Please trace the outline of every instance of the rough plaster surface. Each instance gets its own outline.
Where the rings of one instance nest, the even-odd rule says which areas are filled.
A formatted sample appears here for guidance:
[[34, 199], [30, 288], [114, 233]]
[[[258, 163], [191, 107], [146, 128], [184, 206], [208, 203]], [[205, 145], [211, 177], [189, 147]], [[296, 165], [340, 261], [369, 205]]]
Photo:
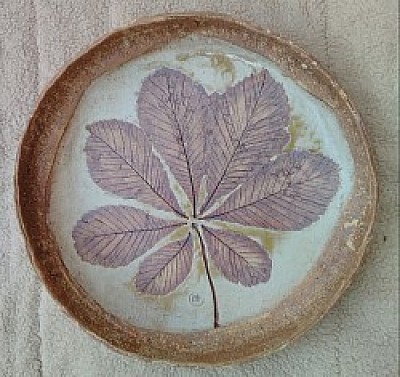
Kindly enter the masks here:
[[[396, 0], [294, 0], [290, 1], [276, 0], [177, 0], [173, 1], [81, 0], [0, 0], [0, 376], [144, 376], [386, 376], [398, 376], [398, 225], [397, 221], [398, 155], [397, 29], [398, 7]], [[116, 354], [84, 332], [70, 319], [66, 317], [41, 286], [29, 262], [16, 218], [13, 200], [13, 177], [15, 157], [18, 143], [39, 93], [56, 72], [77, 53], [105, 33], [125, 25], [142, 16], [184, 10], [203, 10], [228, 13], [269, 28], [291, 38], [316, 56], [337, 78], [340, 83], [351, 96], [366, 122], [377, 157], [380, 186], [380, 198], [377, 222], [368, 255], [352, 286], [336, 306], [320, 323], [294, 344], [276, 354], [245, 364], [221, 368], [188, 368], [148, 362]]]

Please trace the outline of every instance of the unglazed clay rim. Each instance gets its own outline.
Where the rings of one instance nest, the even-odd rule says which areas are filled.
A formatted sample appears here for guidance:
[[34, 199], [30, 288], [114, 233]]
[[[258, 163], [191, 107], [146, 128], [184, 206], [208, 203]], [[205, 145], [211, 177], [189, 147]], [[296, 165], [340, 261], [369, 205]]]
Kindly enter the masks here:
[[[361, 261], [369, 240], [376, 209], [377, 185], [373, 160], [364, 125], [345, 92], [314, 58], [291, 42], [279, 36], [225, 16], [201, 13], [159, 16], [145, 19], [125, 28], [115, 31], [93, 45], [63, 69], [43, 93], [33, 114], [22, 140], [17, 158], [15, 181], [17, 210], [21, 226], [26, 239], [29, 256], [37, 272], [51, 294], [67, 313], [89, 332], [115, 349], [126, 354], [134, 354], [150, 359], [160, 359], [183, 364], [226, 364], [250, 359], [281, 348], [302, 334], [321, 318], [335, 303], [349, 284]], [[71, 277], [62, 260], [57, 242], [48, 224], [50, 178], [58, 147], [81, 96], [91, 81], [103, 73], [143, 54], [155, 50], [172, 41], [193, 33], [222, 39], [267, 57], [305, 89], [331, 107], [337, 116], [349, 143], [355, 166], [355, 185], [332, 235], [321, 256], [307, 276], [293, 291], [272, 310], [246, 321], [213, 330], [184, 333], [172, 333], [149, 330], [133, 326], [107, 312], [87, 294], [83, 288]]]

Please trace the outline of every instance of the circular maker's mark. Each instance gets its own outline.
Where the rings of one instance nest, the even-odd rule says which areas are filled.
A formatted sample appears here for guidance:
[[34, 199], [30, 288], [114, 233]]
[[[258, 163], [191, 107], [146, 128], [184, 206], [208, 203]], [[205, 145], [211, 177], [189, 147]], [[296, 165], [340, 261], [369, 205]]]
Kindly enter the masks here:
[[196, 293], [191, 293], [188, 298], [189, 303], [194, 306], [202, 306], [204, 304], [204, 300], [203, 297]]

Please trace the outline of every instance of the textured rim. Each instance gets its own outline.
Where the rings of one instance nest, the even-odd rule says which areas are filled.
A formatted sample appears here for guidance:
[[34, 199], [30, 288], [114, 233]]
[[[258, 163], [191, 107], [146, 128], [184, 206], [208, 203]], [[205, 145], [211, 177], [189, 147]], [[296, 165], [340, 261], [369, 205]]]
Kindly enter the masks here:
[[[184, 364], [224, 364], [251, 359], [261, 354], [277, 350], [302, 334], [321, 318], [335, 303], [349, 284], [362, 259], [371, 231], [376, 209], [377, 193], [376, 175], [365, 128], [358, 113], [343, 90], [312, 56], [282, 37], [225, 16], [200, 13], [161, 16], [148, 18], [114, 32], [92, 46], [62, 70], [43, 93], [31, 118], [18, 151], [15, 179], [17, 209], [21, 227], [25, 236], [29, 256], [38, 274], [55, 300], [60, 303], [64, 310], [89, 332], [115, 349], [127, 354], [135, 354], [151, 359], [161, 359]], [[156, 50], [169, 43], [193, 33], [219, 38], [268, 57], [301, 86], [330, 106], [337, 115], [350, 146], [355, 165], [355, 186], [329, 241], [319, 259], [302, 283], [272, 310], [246, 321], [213, 330], [179, 334], [147, 330], [128, 324], [101, 308], [70, 275], [63, 263], [56, 240], [48, 225], [49, 185], [53, 164], [60, 142], [83, 92], [91, 81], [103, 73], [143, 54]]]

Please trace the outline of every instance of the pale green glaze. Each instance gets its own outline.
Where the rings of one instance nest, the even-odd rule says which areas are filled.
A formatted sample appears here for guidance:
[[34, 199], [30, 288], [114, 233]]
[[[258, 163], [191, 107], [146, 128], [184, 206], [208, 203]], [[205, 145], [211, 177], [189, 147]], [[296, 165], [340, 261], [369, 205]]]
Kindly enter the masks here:
[[[71, 232], [78, 219], [88, 211], [106, 204], [125, 204], [148, 210], [153, 215], [173, 219], [174, 215], [150, 209], [134, 200], [124, 200], [103, 191], [90, 179], [83, 150], [88, 133], [84, 126], [97, 120], [114, 118], [137, 123], [136, 100], [142, 81], [152, 70], [165, 66], [181, 70], [203, 85], [207, 91], [225, 91], [226, 87], [263, 68], [267, 68], [276, 80], [282, 83], [288, 96], [291, 109], [291, 119], [289, 128], [292, 138], [286, 149], [301, 148], [329, 156], [340, 165], [341, 186], [324, 216], [316, 223], [300, 232], [288, 232], [282, 233], [230, 225], [225, 225], [256, 240], [270, 253], [273, 263], [272, 275], [268, 283], [249, 288], [230, 283], [219, 272], [211, 262], [210, 268], [214, 277], [219, 303], [221, 324], [226, 325], [261, 313], [272, 308], [304, 279], [317, 260], [341, 212], [341, 207], [351, 191], [353, 184], [353, 160], [337, 119], [329, 108], [305, 91], [267, 59], [227, 43], [193, 36], [170, 45], [168, 49], [150, 54], [128, 63], [94, 81], [83, 96], [64, 138], [57, 160], [52, 186], [51, 207], [51, 225], [61, 247], [64, 262], [71, 273], [93, 298], [107, 310], [138, 326], [169, 331], [188, 331], [212, 328], [212, 302], [199, 251], [195, 252], [193, 270], [183, 285], [165, 297], [147, 296], [137, 293], [133, 287], [132, 280], [143, 257], [125, 267], [109, 269], [82, 262], [74, 249]], [[178, 184], [168, 172], [173, 188], [186, 211], [190, 212], [190, 205]], [[186, 229], [179, 229], [170, 238], [175, 239], [184, 237]], [[202, 305], [193, 305], [190, 301], [191, 295], [197, 295]], [[164, 239], [151, 252], [166, 244]]]

